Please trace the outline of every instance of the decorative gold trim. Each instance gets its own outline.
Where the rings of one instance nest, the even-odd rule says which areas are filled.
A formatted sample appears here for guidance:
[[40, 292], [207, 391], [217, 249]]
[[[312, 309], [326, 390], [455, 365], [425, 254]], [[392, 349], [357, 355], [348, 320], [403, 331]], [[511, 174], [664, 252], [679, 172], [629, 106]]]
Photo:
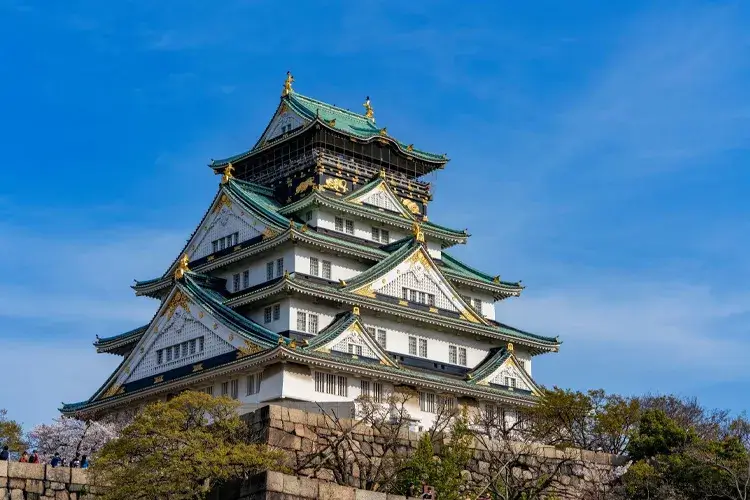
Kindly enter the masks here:
[[184, 276], [185, 272], [190, 271], [188, 266], [189, 262], [189, 258], [186, 252], [178, 261], [177, 266], [174, 273], [174, 278], [177, 280], [181, 279]]
[[162, 375], [161, 375], [154, 377], [153, 385], [154, 384], [162, 383], [164, 380], [164, 376]]
[[233, 178], [233, 174], [232, 173], [235, 169], [231, 162], [229, 162], [227, 166], [224, 168], [222, 177], [221, 182], [221, 184], [226, 184], [229, 180]]
[[256, 344], [253, 343], [246, 339], [245, 338], [243, 347], [238, 348], [237, 359], [240, 359], [254, 354], [261, 351], [263, 349]]
[[269, 227], [266, 227], [263, 232], [262, 235], [262, 239], [264, 240], [273, 238], [277, 236], [277, 233]]
[[406, 149], [408, 150], [406, 151], [412, 151], [414, 150], [414, 146], [413, 144], [409, 144]]
[[348, 190], [346, 182], [344, 179], [328, 177], [325, 181], [324, 187], [329, 190], [341, 193], [346, 193]]
[[513, 352], [514, 350], [514, 346], [512, 342], [509, 342], [507, 346], [507, 350], [510, 352]]
[[359, 306], [354, 306], [352, 310], [352, 314], [356, 316], [360, 316], [360, 310]]
[[100, 399], [108, 398], [125, 392], [125, 389], [119, 384], [115, 384], [112, 386], [102, 395]]
[[403, 306], [408, 306], [408, 302], [406, 300], [400, 299], [398, 303]]
[[423, 243], [425, 242], [425, 239], [424, 234], [419, 223], [415, 222], [414, 223], [412, 227], [413, 233], [415, 237], [418, 242]]
[[375, 121], [374, 116], [374, 111], [371, 105], [369, 96], [367, 96], [366, 99], [365, 103], [363, 103], [363, 107], [365, 108], [365, 117], [370, 120]]
[[339, 279], [339, 286], [344, 287], [348, 286], [347, 285], [346, 281], [341, 279]]
[[[177, 307], [182, 307], [186, 312], [190, 313], [189, 301], [186, 295], [179, 290], [177, 290], [175, 294], [169, 303], [166, 310], [167, 314], [167, 320], [171, 319]], [[155, 327], [154, 332], [158, 331]]]
[[[225, 207], [230, 208], [232, 207], [232, 202], [226, 194], [222, 194], [222, 195], [219, 201], [213, 211], [215, 213], [219, 212], [223, 206], [227, 206]], [[208, 229], [207, 227], [206, 230]]]
[[299, 183], [295, 190], [295, 194], [298, 194], [303, 193], [309, 189], [309, 188], [315, 184], [314, 177], [310, 177]]
[[293, 92], [292, 85], [293, 81], [294, 83], [294, 78], [289, 70], [288, 72], [287, 70], [287, 75], [284, 84], [283, 89], [281, 95], [281, 97], [285, 97], [292, 93]]
[[329, 126], [334, 127], [335, 127], [336, 123], [336, 119], [332, 119], [327, 122]]
[[406, 198], [402, 198], [401, 201], [404, 206], [405, 207], [413, 214], [419, 214], [420, 210], [419, 206], [415, 202], [411, 200]]
[[385, 127], [379, 130], [379, 135], [383, 136], [387, 136], [387, 127]]
[[193, 364], [192, 371], [193, 373], [201, 371], [204, 369], [202, 363], [198, 363], [194, 365]]

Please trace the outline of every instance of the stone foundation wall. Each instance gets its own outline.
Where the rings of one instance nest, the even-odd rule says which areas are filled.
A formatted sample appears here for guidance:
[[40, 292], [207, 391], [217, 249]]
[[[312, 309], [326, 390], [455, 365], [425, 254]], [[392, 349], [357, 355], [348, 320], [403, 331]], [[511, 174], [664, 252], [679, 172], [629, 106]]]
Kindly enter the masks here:
[[33, 464], [14, 462], [0, 461], [0, 500], [96, 500], [96, 488], [90, 485], [87, 470], [75, 468], [61, 467], [54, 468], [45, 464]]
[[[257, 440], [284, 450], [289, 458], [288, 465], [294, 470], [304, 457], [317, 449], [318, 443], [325, 442], [319, 437], [341, 432], [333, 428], [331, 420], [321, 413], [306, 412], [298, 409], [271, 405], [241, 416], [253, 429]], [[615, 468], [625, 464], [624, 458], [614, 455], [578, 450], [561, 450], [550, 446], [536, 445], [532, 447], [518, 443], [527, 453], [534, 456], [527, 460], [554, 466], [557, 460], [574, 458], [562, 467], [561, 481], [565, 490], [558, 496], [565, 498], [597, 497], [599, 493], [591, 495], [607, 477], [612, 475]], [[490, 462], [498, 456], [481, 447], [476, 447], [468, 468], [472, 475], [470, 483], [472, 487], [485, 486], [491, 467]], [[353, 419], [339, 419], [339, 426], [344, 429], [352, 429], [352, 439], [362, 443], [361, 449], [377, 451], [384, 441], [370, 427], [356, 424]], [[410, 454], [416, 449], [421, 433], [402, 430], [398, 440], [397, 454]], [[324, 481], [334, 481], [333, 470], [323, 468], [319, 470], [301, 470], [299, 475]]]

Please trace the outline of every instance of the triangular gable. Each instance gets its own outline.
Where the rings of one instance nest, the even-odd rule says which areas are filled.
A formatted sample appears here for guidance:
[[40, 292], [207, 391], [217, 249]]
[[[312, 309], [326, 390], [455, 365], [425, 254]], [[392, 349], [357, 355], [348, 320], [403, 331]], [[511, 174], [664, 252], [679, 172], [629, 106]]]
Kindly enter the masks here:
[[462, 318], [475, 323], [488, 324], [487, 320], [466, 303], [462, 297], [440, 271], [429, 255], [423, 244], [413, 244], [405, 246], [361, 275], [349, 286], [344, 288], [356, 294], [372, 297], [377, 293], [408, 301], [410, 297], [404, 298], [404, 288], [409, 295], [411, 290], [428, 294], [434, 298], [434, 304], [429, 304], [434, 308], [447, 310], [459, 313]]
[[[180, 255], [187, 254], [190, 262], [214, 253], [213, 241], [217, 241], [217, 249], [221, 250], [262, 235], [278, 232], [283, 227], [279, 221], [287, 219], [276, 216], [272, 218], [268, 208], [254, 203], [247, 196], [243, 196], [241, 190], [233, 188], [233, 180], [222, 186], [207, 212]], [[176, 266], [176, 260], [165, 275], [172, 274]]]
[[[529, 391], [535, 394], [540, 394], [540, 390], [538, 386], [526, 371], [521, 367], [512, 351], [507, 349], [502, 349], [480, 365], [474, 370], [470, 374], [472, 382], [478, 385], [497, 385], [511, 387], [517, 389]], [[512, 386], [512, 380], [515, 380], [515, 387]]]
[[352, 203], [361, 204], [365, 204], [400, 214], [404, 217], [414, 219], [413, 213], [420, 213], [418, 206], [406, 198], [400, 199], [390, 187], [385, 179], [378, 178], [352, 193], [343, 199]]
[[288, 132], [306, 124], [308, 121], [293, 111], [289, 109], [285, 102], [282, 102], [271, 121], [262, 135], [258, 143], [262, 145], [266, 142]]
[[[269, 347], [269, 342], [251, 338], [229, 325], [193, 296], [185, 286], [176, 284], [153, 318], [140, 340], [106, 384], [93, 396], [92, 400], [109, 397], [124, 391], [124, 386], [130, 382], [154, 376], [154, 383], [158, 383], [160, 373], [191, 364], [198, 365], [203, 360], [238, 350], [240, 354], [258, 352]], [[179, 344], [179, 356], [174, 355]], [[187, 343], [184, 356], [183, 343]], [[167, 349], [172, 349], [172, 354], [167, 354]]]
[[379, 360], [382, 365], [397, 367], [398, 365], [367, 332], [360, 319], [358, 314], [346, 313], [333, 321], [330, 325], [313, 337], [305, 348], [307, 350], [323, 352], [337, 352], [375, 359]]

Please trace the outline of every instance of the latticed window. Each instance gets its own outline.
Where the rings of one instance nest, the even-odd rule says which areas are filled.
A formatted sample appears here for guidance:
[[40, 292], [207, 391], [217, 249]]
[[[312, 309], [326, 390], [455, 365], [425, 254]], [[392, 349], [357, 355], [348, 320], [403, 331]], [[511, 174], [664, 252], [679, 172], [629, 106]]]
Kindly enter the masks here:
[[329, 261], [324, 261], [326, 260], [322, 261], [322, 277], [325, 279], [331, 279], [331, 262]]
[[272, 320], [272, 307], [269, 306], [264, 308], [264, 323], [270, 323]]
[[505, 385], [509, 387], [516, 388], [517, 386], [517, 380], [515, 377], [511, 377], [506, 376], [504, 379]]
[[350, 220], [346, 220], [345, 223], [346, 229], [346, 233], [352, 235], [354, 235], [354, 222]]
[[442, 396], [438, 398], [438, 404], [439, 408], [449, 410], [454, 409], [456, 405], [456, 401], [454, 397], [450, 396]]
[[457, 364], [457, 347], [453, 345], [449, 345], [449, 363], [456, 364]]
[[310, 260], [310, 274], [314, 276], [319, 276], [319, 261], [316, 257], [311, 257]]
[[309, 314], [308, 317], [308, 328], [307, 332], [309, 333], [316, 334], [318, 333], [318, 315], [316, 314]]
[[423, 357], [427, 357], [427, 340], [425, 339], [421, 339], [420, 337], [419, 342], [419, 356]]
[[409, 354], [412, 355], [416, 356], [417, 354], [417, 338], [413, 336], [409, 336], [408, 338]]
[[325, 374], [320, 372], [316, 372], [315, 375], [315, 390], [316, 392], [325, 393]]
[[307, 314], [304, 312], [298, 311], [297, 314], [297, 330], [300, 331], [306, 331], [307, 319]]
[[360, 383], [360, 392], [361, 396], [368, 397], [370, 396], [370, 382], [365, 380], [361, 380]]
[[248, 288], [250, 285], [250, 275], [249, 270], [245, 270], [242, 274], [243, 288]]
[[228, 381], [226, 382], [222, 382], [221, 387], [221, 395], [223, 396], [227, 396], [229, 393], [229, 383]]
[[384, 243], [389, 243], [389, 231], [387, 230], [375, 227], [371, 227], [371, 232], [372, 240], [377, 242]]
[[213, 391], [214, 387], [212, 386], [208, 386], [203, 389], [203, 392], [209, 395], [209, 396], [213, 396]]
[[432, 413], [436, 413], [436, 395], [432, 393], [421, 392], [419, 393], [420, 405], [420, 410], [424, 412]]
[[462, 366], [467, 366], [467, 353], [466, 348], [460, 347], [458, 349], [458, 364]]
[[163, 352], [162, 350], [158, 350], [157, 353], [157, 364], [162, 364], [163, 360]]
[[234, 379], [230, 381], [230, 397], [233, 399], [238, 399], [238, 393], [239, 381], [238, 379]]
[[283, 275], [284, 271], [284, 258], [280, 258], [276, 260], [276, 275], [277, 277], [281, 277]]
[[254, 395], [259, 393], [261, 385], [262, 379], [261, 373], [257, 373], [246, 376], [246, 395]]
[[344, 222], [343, 218], [337, 217], [335, 217], [335, 230], [339, 232], [343, 232], [344, 230]]
[[387, 346], [386, 341], [386, 330], [384, 329], [378, 329], [377, 332], [377, 342], [384, 350]]
[[272, 262], [267, 262], [266, 267], [267, 281], [273, 280], [274, 276], [274, 263]]
[[189, 341], [189, 347], [190, 353], [191, 355], [196, 353], [196, 347], [197, 343], [196, 339], [193, 339]]
[[240, 275], [241, 274], [237, 273], [233, 275], [233, 291], [236, 292], [240, 290]]
[[337, 395], [346, 397], [348, 393], [348, 389], [347, 378], [343, 376], [337, 376]]
[[204, 350], [205, 338], [202, 336], [198, 338], [198, 342], [199, 352], [203, 352]]
[[373, 383], [373, 387], [372, 398], [374, 402], [381, 403], [383, 402], [383, 395], [382, 384], [378, 382], [374, 382], [376, 383]]
[[305, 214], [305, 220], [306, 222], [310, 222], [312, 219], [312, 211], [307, 211]]
[[354, 354], [358, 356], [362, 356], [362, 347], [361, 345], [351, 344], [352, 343], [348, 344], [348, 350], [350, 354]]
[[275, 304], [273, 307], [273, 319], [275, 320], [279, 320], [280, 318], [280, 304]]
[[474, 299], [474, 308], [477, 312], [481, 314], [482, 312], [482, 303], [481, 299]]

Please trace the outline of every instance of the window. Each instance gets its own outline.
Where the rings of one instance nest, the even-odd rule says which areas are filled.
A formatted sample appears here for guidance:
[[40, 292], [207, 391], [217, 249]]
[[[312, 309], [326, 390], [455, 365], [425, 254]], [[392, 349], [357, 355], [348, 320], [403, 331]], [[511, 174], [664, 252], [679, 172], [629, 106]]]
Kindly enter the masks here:
[[213, 391], [214, 387], [212, 386], [210, 386], [203, 389], [203, 392], [209, 395], [209, 396], [213, 396]]
[[519, 367], [525, 371], [528, 371], [526, 367], [526, 361], [524, 360], [517, 359], [518, 363], [521, 366]]
[[409, 301], [428, 305], [433, 306], [435, 305], [435, 295], [416, 290], [410, 289], [402, 286], [402, 298]]
[[386, 330], [384, 329], [378, 329], [377, 332], [377, 337], [376, 341], [384, 350], [387, 346], [386, 341]]
[[310, 274], [314, 276], [319, 276], [319, 261], [317, 258], [311, 257], [310, 260]]
[[172, 361], [172, 350], [171, 348], [167, 348], [166, 351], [166, 362], [168, 362]]
[[267, 278], [266, 276], [267, 281], [273, 280], [274, 276], [274, 263], [269, 261], [266, 265], [266, 270]]
[[409, 336], [408, 338], [409, 354], [412, 355], [416, 356], [417, 354], [417, 338], [413, 336]]
[[259, 393], [261, 385], [262, 379], [262, 373], [257, 373], [253, 374], [247, 376], [246, 381], [246, 395], [254, 395]]
[[343, 219], [339, 217], [335, 217], [335, 230], [339, 232], [343, 232], [344, 230], [344, 223]]
[[438, 408], [450, 410], [455, 408], [456, 404], [456, 399], [451, 396], [442, 396], [438, 398]]
[[348, 384], [347, 377], [345, 376], [316, 372], [315, 375], [315, 391], [318, 392], [347, 397], [348, 393]]
[[496, 409], [494, 405], [492, 404], [486, 404], [485, 407], [485, 415], [487, 420], [490, 421], [494, 421], [496, 417]]
[[212, 250], [215, 254], [218, 251], [226, 249], [232, 247], [238, 243], [239, 232], [235, 232], [227, 236], [220, 238], [216, 240], [212, 241]]
[[248, 288], [250, 285], [250, 279], [249, 270], [245, 270], [242, 274], [242, 279], [243, 285], [242, 283], [243, 288]]
[[233, 275], [233, 291], [236, 292], [240, 290], [240, 274], [238, 273]]
[[305, 213], [305, 220], [306, 222], [310, 222], [312, 219], [312, 211], [309, 211]]
[[345, 221], [346, 231], [345, 231], [347, 234], [354, 235], [354, 222], [350, 220], [347, 220]]
[[276, 260], [276, 277], [281, 277], [284, 273], [284, 262], [283, 258], [280, 258]]
[[223, 396], [227, 396], [229, 393], [229, 382], [223, 382], [221, 385], [221, 395]]
[[370, 397], [370, 382], [365, 380], [361, 380], [360, 383], [360, 392], [361, 396], [368, 397]]
[[306, 314], [305, 312], [298, 311], [297, 314], [297, 330], [302, 332], [306, 331], [306, 325], [307, 321]]
[[419, 355], [422, 357], [427, 357], [427, 340], [425, 339], [421, 339], [420, 337], [419, 342]]
[[375, 382], [374, 384], [373, 382], [373, 387], [372, 398], [374, 402], [381, 403], [383, 402], [383, 395], [382, 384], [377, 382]]
[[193, 339], [189, 341], [190, 347], [189, 345], [190, 353], [191, 355], [196, 353], [196, 343], [197, 345], [196, 339]]
[[198, 338], [199, 352], [203, 352], [204, 350], [204, 337], [200, 337]]
[[449, 363], [456, 364], [457, 362], [457, 347], [450, 344], [449, 349]]
[[318, 333], [318, 315], [316, 314], [309, 314], [308, 317], [308, 328], [307, 332], [309, 333], [316, 334]]
[[322, 261], [322, 278], [330, 280], [331, 278], [331, 262], [329, 261], [324, 261], [326, 260]]
[[348, 351], [350, 354], [354, 354], [358, 356], [362, 356], [362, 347], [363, 346], [350, 343], [348, 345]]
[[375, 227], [371, 227], [372, 240], [381, 243], [389, 243], [389, 230], [382, 229]]
[[512, 377], [507, 377], [507, 375], [504, 379], [505, 383], [504, 385], [514, 388], [517, 386], [517, 382], [516, 378]]
[[270, 323], [272, 320], [272, 308], [273, 307], [269, 306], [264, 308], [264, 323]]
[[458, 355], [459, 353], [458, 360], [458, 364], [462, 366], [467, 366], [467, 359], [466, 348], [460, 347], [458, 349]]
[[366, 326], [365, 329], [370, 336], [373, 337], [375, 336], [375, 328], [370, 326]]
[[212, 252], [215, 253], [219, 250], [218, 240], [212, 242]]
[[477, 312], [481, 314], [482, 312], [482, 303], [481, 299], [474, 299], [474, 308]]
[[273, 320], [279, 320], [280, 318], [280, 304], [275, 304], [273, 307]]
[[436, 413], [436, 398], [435, 394], [431, 393], [419, 392], [420, 406], [420, 410], [424, 412], [432, 413]]
[[221, 238], [219, 241], [219, 250], [224, 250], [226, 247], [226, 242], [224, 238]]
[[238, 399], [238, 379], [234, 379], [230, 381], [230, 397], [233, 399]]
[[159, 349], [161, 350], [157, 350], [157, 364], [161, 365], [163, 361], [163, 350]]

